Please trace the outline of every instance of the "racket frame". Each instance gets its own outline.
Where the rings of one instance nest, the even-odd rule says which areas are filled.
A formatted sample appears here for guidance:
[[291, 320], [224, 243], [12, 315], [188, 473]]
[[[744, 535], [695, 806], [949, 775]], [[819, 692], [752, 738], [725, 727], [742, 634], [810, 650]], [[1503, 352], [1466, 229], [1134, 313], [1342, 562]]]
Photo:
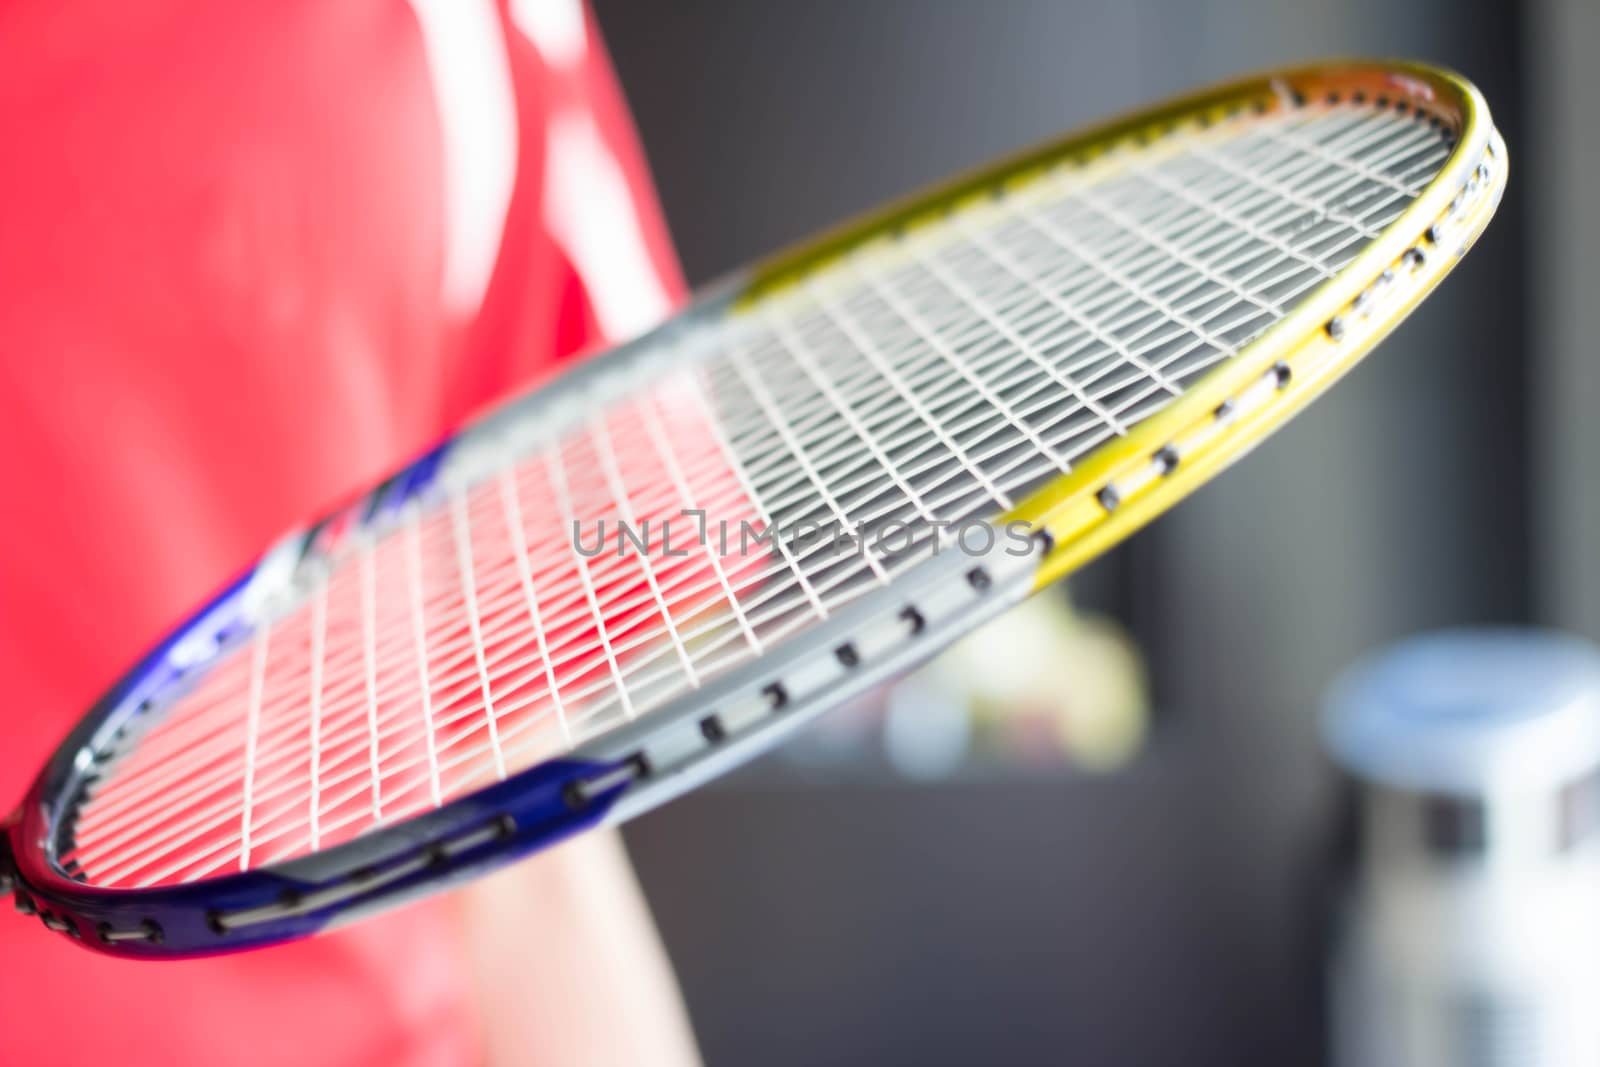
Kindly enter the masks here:
[[[492, 410], [370, 492], [281, 543], [180, 627], [113, 687], [56, 749], [17, 812], [0, 824], [0, 891], [13, 888], [19, 910], [39, 915], [45, 925], [104, 953], [147, 958], [206, 955], [301, 937], [468, 879], [588, 828], [636, 815], [764, 751], [821, 712], [910, 666], [1126, 537], [1245, 452], [1349, 369], [1429, 291], [1482, 231], [1505, 185], [1505, 153], [1477, 90], [1452, 73], [1405, 62], [1333, 62], [1251, 76], [1132, 113], [975, 172], [860, 220], [722, 283], [658, 328]], [[1244, 109], [1267, 110], [1357, 94], [1423, 113], [1457, 138], [1453, 152], [1433, 181], [1380, 236], [1285, 317], [1163, 409], [994, 522], [1026, 522], [1036, 533], [1031, 554], [1006, 554], [1003, 536], [983, 559], [947, 551], [912, 569], [885, 595], [868, 595], [774, 650], [590, 743], [425, 813], [309, 856], [190, 883], [133, 890], [85, 885], [55, 862], [70, 847], [72, 814], [110, 752], [201, 675], [203, 665], [248, 637], [263, 595], [314, 570], [340, 540], [392, 518], [398, 509], [446, 484], [471, 481], [534, 425], [542, 438], [576, 422], [608, 393], [636, 386], [650, 359], [673, 367], [671, 337], [707, 316], [735, 314], [872, 240], [895, 240], [1000, 187], [1013, 189], [1061, 166], [1116, 168], [1120, 151], [1139, 151], [1173, 133], [1210, 126]]]

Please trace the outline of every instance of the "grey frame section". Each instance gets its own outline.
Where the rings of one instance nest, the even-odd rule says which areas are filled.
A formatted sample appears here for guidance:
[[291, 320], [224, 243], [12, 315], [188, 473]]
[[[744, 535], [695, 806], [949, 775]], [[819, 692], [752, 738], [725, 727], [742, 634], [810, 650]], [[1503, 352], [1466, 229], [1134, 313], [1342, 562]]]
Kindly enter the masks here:
[[[571, 758], [611, 762], [643, 754], [649, 766], [619, 798], [604, 821], [616, 824], [657, 806], [769, 750], [815, 717], [929, 658], [1030, 594], [1044, 546], [1036, 537], [1022, 553], [997, 528], [995, 540], [986, 553], [970, 554], [955, 544], [904, 574], [894, 585], [865, 594], [814, 627], [797, 634], [768, 653], [602, 737], [574, 749]], [[719, 728], [709, 736], [702, 724], [714, 715]], [[783, 696], [774, 700], [775, 685]]]

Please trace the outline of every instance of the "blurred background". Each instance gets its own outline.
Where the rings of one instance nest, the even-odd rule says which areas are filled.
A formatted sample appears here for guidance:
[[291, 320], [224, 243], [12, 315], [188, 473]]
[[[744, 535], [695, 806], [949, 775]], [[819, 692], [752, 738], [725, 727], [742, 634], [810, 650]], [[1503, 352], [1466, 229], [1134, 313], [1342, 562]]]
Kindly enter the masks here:
[[[884, 199], [1106, 114], [1247, 70], [1329, 55], [1409, 56], [1453, 66], [1484, 90], [1511, 151], [1512, 181], [1498, 217], [1465, 265], [1346, 383], [1208, 489], [1072, 580], [1070, 594], [978, 638], [910, 682], [830, 719], [785, 753], [634, 823], [626, 833], [710, 1063], [957, 1063], [1034, 1060], [1098, 1063], [1278, 1064], [1318, 1062], [1323, 1044], [1321, 949], [1315, 911], [1336, 793], [1314, 726], [1319, 693], [1357, 654], [1423, 628], [1478, 622], [1543, 622], [1600, 639], [1600, 366], [1588, 342], [1586, 301], [1600, 279], [1600, 207], [1587, 191], [1600, 155], [1590, 54], [1600, 42], [1600, 10], [1586, 0], [1424, 0], [1303, 6], [1256, 0], [1081, 2], [656, 3], [594, 0], [691, 282], [700, 283]], [[1005, 690], [985, 667], [1009, 649], [1041, 668]]]

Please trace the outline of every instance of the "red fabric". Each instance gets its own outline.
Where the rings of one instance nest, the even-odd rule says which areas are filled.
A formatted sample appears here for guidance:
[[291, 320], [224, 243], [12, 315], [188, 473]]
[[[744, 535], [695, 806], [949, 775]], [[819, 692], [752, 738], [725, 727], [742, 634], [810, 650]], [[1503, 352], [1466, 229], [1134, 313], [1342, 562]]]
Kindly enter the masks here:
[[[503, 50], [515, 107], [514, 176], [492, 274], [478, 297], [464, 304], [442, 297], [450, 233], [447, 126], [452, 120], [424, 23], [406, 0], [21, 0], [0, 14], [0, 460], [0, 693], [0, 803], [13, 806], [54, 743], [123, 668], [282, 531], [422, 450], [471, 410], [597, 338], [616, 306], [596, 297], [607, 280], [548, 224], [549, 125], [558, 114], [596, 132], [638, 215], [645, 274], [671, 299], [682, 290], [623, 105], [591, 21], [558, 22], [544, 43], [506, 7], [482, 0], [491, 38]], [[435, 900], [319, 939], [243, 956], [162, 965], [113, 961], [71, 946], [33, 922], [0, 914], [0, 1062], [468, 1064], [480, 1055], [469, 977], [448, 906]], [[432, 7], [445, 32], [476, 0], [450, 0]]]

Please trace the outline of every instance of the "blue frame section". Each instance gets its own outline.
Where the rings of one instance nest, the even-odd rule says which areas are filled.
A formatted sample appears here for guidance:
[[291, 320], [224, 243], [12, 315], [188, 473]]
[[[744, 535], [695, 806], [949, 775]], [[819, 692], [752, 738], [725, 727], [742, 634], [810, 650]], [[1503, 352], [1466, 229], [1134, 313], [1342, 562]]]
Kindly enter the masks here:
[[[214, 657], [194, 666], [189, 650], [198, 642], [223, 650], [247, 639], [254, 629], [245, 607], [254, 582], [281, 578], [263, 571], [262, 563], [292, 549], [296, 566], [319, 553], [323, 532], [347, 523], [357, 528], [382, 521], [433, 485], [449, 446], [448, 441], [425, 454], [356, 502], [284, 541], [178, 628], [120, 680], [63, 741], [33, 784], [18, 815], [0, 824], [0, 867], [14, 866], [19, 905], [38, 912], [48, 925], [101, 952], [124, 957], [163, 958], [210, 955], [309, 936], [340, 920], [443, 889], [531, 853], [600, 822], [629, 783], [620, 763], [560, 759], [546, 762], [425, 814], [311, 856], [189, 884], [137, 890], [91, 887], [76, 881], [56, 863], [72, 833], [69, 816], [81, 794], [98, 776], [101, 757], [125, 731], [196, 683]], [[602, 778], [616, 783], [600, 791], [573, 787]], [[227, 915], [257, 911], [250, 922], [229, 923]]]

